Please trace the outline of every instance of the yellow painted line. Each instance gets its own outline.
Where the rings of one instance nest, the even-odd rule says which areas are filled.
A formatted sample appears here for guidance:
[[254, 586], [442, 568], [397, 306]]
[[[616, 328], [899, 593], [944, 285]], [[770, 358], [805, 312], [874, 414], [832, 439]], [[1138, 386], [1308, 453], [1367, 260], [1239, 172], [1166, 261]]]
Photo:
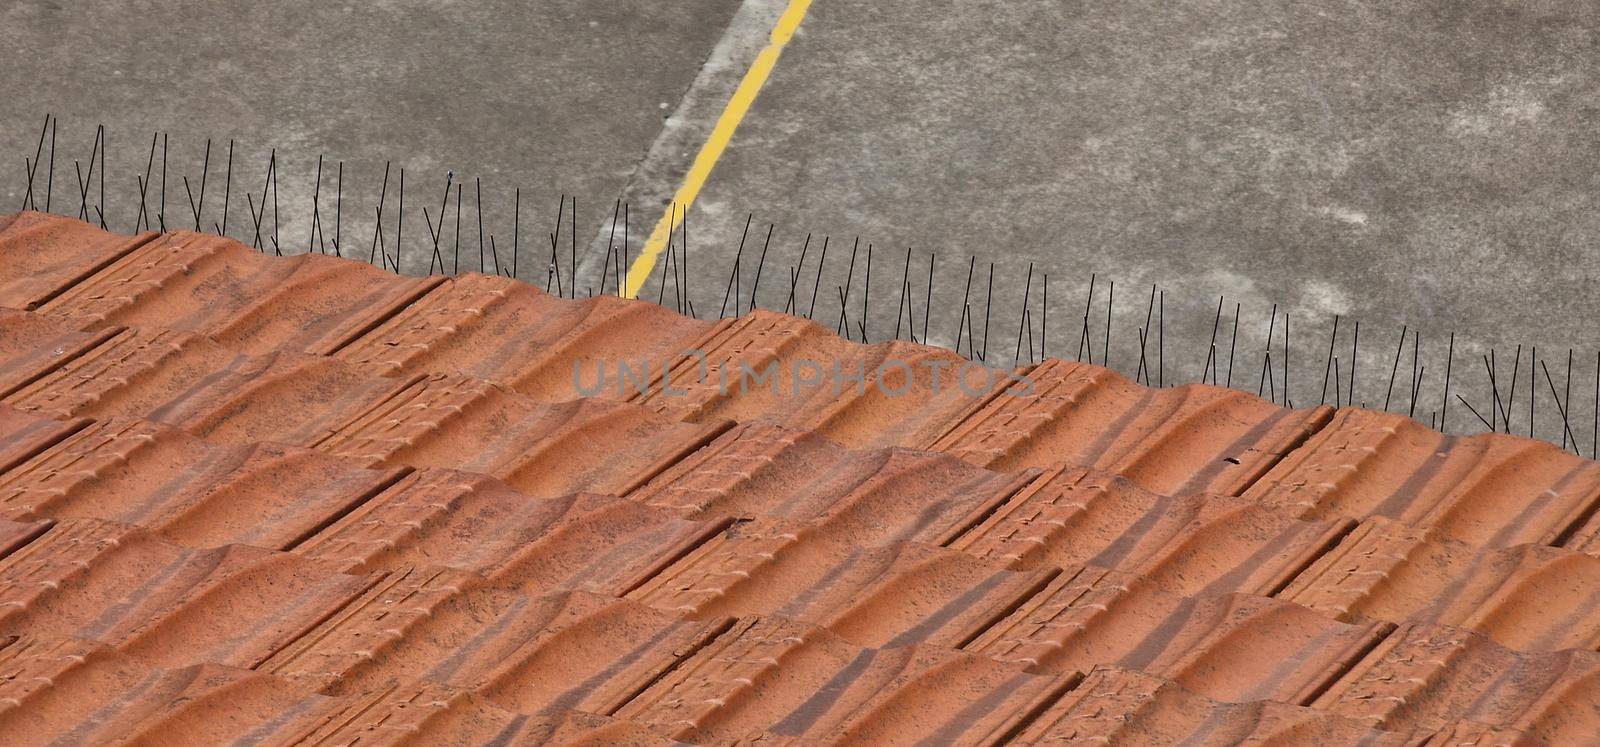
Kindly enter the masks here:
[[695, 200], [730, 141], [735, 131], [766, 82], [784, 47], [793, 37], [811, 4], [811, 0], [791, 0], [771, 33], [769, 43], [760, 51], [716, 123], [708, 139], [701, 149], [672, 201], [675, 208], [663, 215], [628, 271], [624, 291], [624, 297], [635, 298], [646, 282], [668, 242], [674, 225], [673, 210], [686, 211]]

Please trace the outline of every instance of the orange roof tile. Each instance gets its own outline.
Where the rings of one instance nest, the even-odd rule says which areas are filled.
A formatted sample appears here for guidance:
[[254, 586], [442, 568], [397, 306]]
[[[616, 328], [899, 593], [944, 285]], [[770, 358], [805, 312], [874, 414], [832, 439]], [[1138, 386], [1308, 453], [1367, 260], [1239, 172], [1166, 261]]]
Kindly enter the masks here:
[[[186, 232], [120, 237], [65, 218], [27, 212], [0, 221], [0, 727], [10, 742], [304, 743], [737, 744], [1054, 742], [1476, 744], [1581, 742], [1600, 731], [1600, 466], [1546, 445], [1505, 435], [1446, 437], [1395, 415], [1322, 407], [1293, 410], [1216, 386], [1147, 389], [1101, 367], [1051, 360], [976, 392], [958, 385], [959, 355], [907, 343], [850, 344], [809, 321], [763, 311], [712, 323], [615, 297], [565, 301], [513, 280], [483, 276], [404, 278], [324, 255], [272, 259], [224, 238]], [[833, 366], [861, 377], [836, 392], [808, 377]], [[757, 386], [721, 386], [749, 371], [772, 376]]]

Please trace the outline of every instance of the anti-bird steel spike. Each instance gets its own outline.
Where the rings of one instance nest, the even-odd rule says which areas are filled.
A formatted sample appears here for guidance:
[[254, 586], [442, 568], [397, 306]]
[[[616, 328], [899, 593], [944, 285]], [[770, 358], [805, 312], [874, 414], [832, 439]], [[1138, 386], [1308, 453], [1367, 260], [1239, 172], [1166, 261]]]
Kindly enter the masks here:
[[1292, 408], [1294, 407], [1290, 392], [1290, 368], [1289, 364], [1290, 354], [1290, 313], [1286, 309], [1284, 318], [1283, 379], [1283, 394], [1285, 407]]
[[1219, 301], [1214, 316], [1214, 320], [1208, 345], [1208, 351], [1206, 360], [1203, 364], [1199, 379], [1202, 384], [1206, 382], [1209, 374], [1212, 385], [1216, 384], [1218, 380], [1216, 368], [1216, 337], [1220, 327], [1221, 313], [1225, 299], [1225, 295], [1219, 295]]
[[[753, 280], [748, 310], [752, 312], [757, 308], [757, 296], [765, 260], [776, 224], [769, 223], [769, 227]], [[869, 246], [869, 272], [870, 270], [870, 244]]]
[[35, 154], [30, 163], [25, 156], [25, 164], [27, 164], [27, 188], [22, 209], [27, 210], [36, 209], [33, 190], [36, 174], [43, 152], [43, 145], [52, 115], [47, 113], [41, 128]]
[[964, 289], [962, 305], [962, 312], [958, 324], [956, 339], [956, 352], [960, 354], [960, 345], [961, 335], [964, 327], [968, 332], [969, 342], [969, 353], [972, 346], [971, 341], [969, 316], [970, 308], [970, 296], [971, 284], [975, 268], [976, 255], [969, 257], [969, 271]]
[[1537, 361], [1537, 348], [1534, 346], [1530, 348], [1530, 385], [1528, 389], [1529, 397], [1529, 439], [1534, 438], [1535, 426], [1535, 415], [1537, 395], [1534, 366]]
[[737, 316], [742, 290], [740, 282], [740, 274], [742, 262], [742, 254], [748, 234], [748, 230], [753, 219], [753, 213], [748, 213], [746, 222], [737, 249], [722, 305], [719, 309], [718, 319], [725, 318], [728, 302], [732, 297], [734, 304], [734, 311]]
[[1351, 362], [1352, 366], [1349, 383], [1349, 392], [1345, 402], [1349, 406], [1356, 406], [1357, 402], [1355, 397], [1358, 362], [1359, 361], [1358, 352], [1360, 321], [1358, 318], [1355, 322], [1353, 332]]
[[[192, 205], [195, 215], [195, 232], [200, 232], [202, 228], [201, 216], [203, 215], [209, 168], [209, 156], [211, 148], [211, 138], [206, 138], [202, 167], [201, 184], [199, 198], [197, 206]], [[319, 157], [319, 169], [320, 167], [320, 155]]]
[[[557, 297], [565, 297], [564, 290], [564, 281], [561, 275], [558, 250], [559, 238], [562, 228], [562, 219], [565, 215], [566, 203], [566, 197], [564, 193], [558, 196], [558, 213], [555, 223], [555, 231], [549, 234], [550, 246], [550, 257], [547, 268], [546, 289], [548, 293], [550, 284], [553, 279], [557, 287]], [[480, 205], [480, 236], [481, 234], [481, 209]]]
[[[368, 261], [370, 265], [377, 257], [380, 241], [384, 239], [383, 230], [383, 214], [386, 202], [387, 184], [389, 180], [390, 162], [386, 160], [384, 174], [380, 191], [380, 199], [375, 209], [375, 217], [372, 243]], [[384, 268], [387, 269], [387, 256], [385, 251]]]
[[[253, 201], [253, 195], [247, 192], [247, 205], [250, 209], [253, 225], [254, 233], [253, 246], [264, 253], [265, 249], [263, 245], [261, 230], [266, 210], [267, 192], [264, 181], [263, 200], [258, 211]], [[266, 175], [270, 177], [270, 169]]]
[[101, 202], [94, 209], [101, 220], [101, 230], [106, 230], [106, 150], [110, 143], [106, 141], [106, 125], [98, 125], [101, 132]]
[[494, 263], [496, 276], [501, 276], [503, 273], [501, 269], [501, 264], [498, 255], [497, 247], [494, 234], [491, 231], [488, 235], [489, 248], [491, 257]]
[[[463, 183], [457, 183], [455, 201], [456, 207], [454, 225], [454, 240], [452, 266], [452, 275], [459, 275], [459, 261], [461, 229], [462, 195]], [[480, 266], [483, 261], [480, 256]]]
[[680, 260], [679, 265], [682, 276], [682, 283], [684, 303], [688, 316], [697, 319], [692, 303], [692, 299], [690, 295], [690, 280], [688, 260], [689, 255], [688, 216], [688, 205], [684, 205], [680, 221]]
[[1593, 401], [1594, 410], [1593, 421], [1593, 436], [1590, 459], [1600, 458], [1600, 351], [1596, 352], [1596, 362], [1595, 395]]
[[147, 158], [147, 165], [142, 178], [139, 181], [140, 209], [134, 232], [138, 233], [150, 227], [147, 209], [148, 200], [147, 195], [150, 184], [154, 161], [155, 147], [159, 138], [159, 132], [154, 132], [152, 136], [151, 144]]
[[1447, 352], [1447, 361], [1438, 428], [1441, 433], [1448, 433], [1447, 422], [1449, 399], [1449, 392], [1453, 371], [1453, 358], [1454, 332], [1450, 331]]
[[[1408, 417], [1415, 418], [1416, 412], [1416, 407], [1422, 383], [1422, 378], [1425, 372], [1426, 366], [1420, 364], [1420, 330], [1413, 330], [1412, 383], [1410, 391], [1408, 411]], [[1402, 334], [1402, 346], [1404, 340]]]
[[992, 314], [994, 267], [994, 263], [990, 261], [986, 284], [985, 315], [983, 343], [979, 358], [981, 362], [987, 364], [987, 344], [989, 340], [990, 322]]
[[669, 272], [673, 274], [674, 280], [676, 280], [676, 274], [674, 266], [675, 259], [674, 240], [673, 230], [676, 219], [676, 202], [669, 203], [669, 221], [667, 234], [668, 240], [666, 251], [666, 258], [663, 262], [658, 288], [658, 297], [656, 301], [657, 306], [663, 305], [665, 289]]
[[847, 340], [849, 339], [848, 334], [847, 291], [844, 286], [836, 286], [838, 290], [840, 302], [840, 313], [838, 321], [836, 325], [836, 333], [839, 333], [841, 329]]
[[425, 228], [432, 244], [432, 249], [430, 253], [430, 262], [427, 275], [434, 275], [436, 267], [442, 265], [442, 260], [435, 237], [438, 233], [442, 233], [442, 229], [444, 218], [442, 209], [437, 231], [428, 208], [425, 204], [422, 209], [425, 221]]
[[1334, 391], [1335, 395], [1335, 400], [1334, 405], [1336, 408], [1341, 406], [1340, 398], [1342, 389], [1340, 384], [1341, 366], [1336, 355], [1333, 360]]
[[231, 200], [231, 177], [234, 149], [234, 140], [230, 138], [225, 176], [225, 190], [222, 220], [220, 224], [213, 223], [218, 236], [226, 236]]
[[[278, 188], [279, 179], [276, 161], [275, 148], [271, 153], [271, 169], [273, 224], [272, 239], [276, 256], [283, 256], [279, 239], [279, 211]], [[403, 177], [402, 179], [402, 205], [403, 201]], [[165, 158], [165, 136], [163, 146]], [[262, 209], [265, 210], [265, 204]]]
[[59, 119], [52, 115], [50, 123], [50, 151], [47, 175], [45, 213], [51, 212], [51, 200], [53, 189], [53, 180], [57, 135]]
[[1497, 360], [1495, 358], [1495, 351], [1492, 347], [1489, 354], [1484, 359], [1489, 381], [1492, 399], [1491, 407], [1490, 428], [1493, 433], [1498, 431], [1497, 424], [1500, 418], [1501, 400], [1496, 379]]
[[261, 217], [257, 210], [253, 201], [253, 193], [246, 192], [247, 206], [252, 219], [254, 230], [252, 243], [252, 247], [259, 251], [263, 251], [260, 246], [261, 240]]
[[1504, 412], [1505, 418], [1503, 423], [1505, 433], [1510, 434], [1510, 418], [1516, 402], [1515, 396], [1520, 375], [1520, 360], [1523, 345], [1519, 343], [1516, 350], [1514, 358], [1511, 385]]
[[405, 169], [403, 165], [399, 172], [399, 179], [395, 252], [393, 263], [395, 274], [401, 274], [403, 228], [405, 213], [404, 209], [405, 185]]
[[[871, 283], [870, 285], [873, 251], [873, 244], [869, 242], [867, 252], [864, 277], [861, 316], [857, 323], [860, 331], [862, 343], [868, 343], [868, 335], [867, 326], [870, 322], [869, 307]], [[986, 350], [987, 334], [984, 341]]]
[[[448, 206], [451, 188], [453, 183], [453, 170], [447, 170], [447, 178], [442, 193], [438, 224], [435, 226], [430, 218], [426, 206], [423, 210], [426, 226], [431, 244], [430, 262], [427, 274], [432, 275], [436, 269], [441, 273], [445, 271], [444, 260], [439, 245], [443, 229], [445, 217], [445, 212]], [[320, 156], [318, 173], [320, 181]]]
[[193, 216], [195, 217], [196, 225], [198, 225], [198, 212], [195, 205], [193, 193], [187, 175], [182, 175], [181, 179], [183, 183], [187, 200]]
[[192, 191], [190, 182], [186, 174], [181, 177], [185, 189], [186, 197], [196, 227], [194, 230], [199, 231], [200, 219], [200, 213], [196, 206], [194, 193]]
[[1028, 343], [1029, 361], [1030, 366], [1035, 362], [1035, 356], [1034, 341], [1032, 331], [1032, 322], [1031, 309], [1025, 308], [1023, 315], [1023, 322], [1027, 329], [1027, 333], [1026, 338]]
[[78, 220], [84, 220], [87, 213], [86, 195], [83, 189], [83, 174], [81, 166], [81, 161], [77, 159], [73, 159], [75, 184], [80, 191], [80, 208], [77, 215]]
[[[307, 254], [318, 249], [317, 241], [320, 230], [320, 189], [322, 181], [322, 168], [324, 156], [319, 153], [316, 168], [312, 203], [313, 209], [310, 231], [308, 237]], [[187, 191], [188, 184], [185, 178], [185, 186]], [[198, 226], [198, 215], [196, 221]]]
[[1555, 387], [1547, 366], [1544, 362], [1540, 360], [1539, 364], [1542, 369], [1562, 422], [1562, 449], [1565, 450], [1571, 431], [1570, 424], [1567, 413], [1567, 409]]
[[32, 192], [33, 188], [34, 168], [33, 163], [25, 155], [25, 171], [27, 178], [26, 190], [23, 203], [21, 210], [31, 210]]
[[[432, 275], [436, 266], [440, 273], [444, 274], [444, 255], [439, 249], [439, 239], [444, 238], [444, 210], [450, 206], [450, 187], [456, 180], [456, 171], [445, 171], [444, 180], [444, 193], [439, 199], [439, 225], [435, 226], [432, 218], [428, 216], [428, 207], [422, 207], [422, 219], [428, 228], [428, 240], [433, 243], [433, 250], [428, 259], [428, 274]], [[321, 167], [319, 163], [317, 174], [321, 174]]]
[[1027, 326], [1029, 305], [1031, 297], [1031, 280], [1033, 272], [1033, 263], [1029, 262], [1025, 283], [1025, 291], [1022, 301], [1022, 312], [1019, 316], [1019, 327], [1013, 363], [1014, 368], [1020, 364], [1020, 355], [1024, 332], [1026, 329], [1030, 351], [1030, 365], [1032, 361], [1032, 330]]
[[[611, 266], [616, 254], [615, 245], [615, 236], [621, 209], [622, 200], [618, 198], [614, 205], [613, 218], [608, 236], [608, 243], [605, 260], [602, 270], [601, 278], [602, 292], [609, 287], [609, 278], [611, 274]], [[618, 271], [619, 275], [622, 269], [619, 263]]]
[[824, 237], [813, 285], [813, 294], [805, 316], [809, 320], [814, 319], [814, 312], [817, 298], [817, 294], [826, 261], [830, 241], [830, 237], [826, 235]]
[[341, 244], [342, 234], [342, 182], [343, 162], [339, 161], [337, 166], [336, 179], [336, 202], [335, 235], [333, 243], [335, 256], [342, 258], [342, 248]]
[[682, 298], [678, 303], [680, 314], [687, 314], [689, 303], [689, 299], [687, 289], [688, 285], [687, 262], [687, 237], [686, 226], [688, 205], [683, 205], [678, 221], [679, 239], [677, 243], [678, 258], [675, 267], [675, 285], [675, 295]]
[[1090, 333], [1089, 320], [1092, 309], [1094, 290], [1097, 274], [1092, 273], [1086, 296], [1085, 308], [1080, 329], [1080, 340], [1075, 360], [1079, 362], [1083, 361], [1086, 345], [1088, 349], [1089, 363], [1093, 363], [1092, 341], [1089, 340]]
[[1393, 385], [1395, 381], [1398, 370], [1398, 365], [1408, 329], [1404, 324], [1401, 333], [1398, 339], [1391, 369], [1391, 375], [1386, 392], [1384, 403], [1384, 411], [1389, 413]]
[[87, 221], [91, 218], [88, 208], [88, 198], [90, 189], [92, 185], [96, 166], [96, 159], [100, 155], [101, 129], [97, 128], [89, 159], [89, 167], [86, 175], [82, 170], [78, 160], [74, 158], [75, 181], [77, 185], [80, 204], [78, 215], [79, 220]]
[[1158, 306], [1158, 369], [1157, 384], [1158, 388], [1165, 388], [1164, 379], [1164, 306], [1165, 292], [1163, 288], [1159, 293]]
[[[1267, 384], [1271, 373], [1271, 350], [1272, 342], [1276, 329], [1276, 314], [1277, 304], [1273, 303], [1269, 316], [1269, 327], [1265, 342], [1262, 374], [1258, 381], [1258, 388], [1257, 397], [1262, 396], [1263, 392], [1268, 390]], [[1275, 393], [1275, 380], [1272, 385], [1270, 401], [1276, 402]]]
[[798, 313], [795, 296], [797, 288], [799, 276], [805, 265], [805, 261], [811, 240], [812, 234], [808, 232], [805, 237], [798, 265], [790, 270], [790, 288], [783, 313]]
[[513, 241], [513, 247], [511, 261], [512, 269], [511, 276], [513, 280], [518, 279], [518, 258], [520, 254], [520, 187], [514, 189]]
[[[484, 260], [485, 241], [481, 193], [481, 177], [475, 177], [475, 208], [479, 248], [480, 266]], [[489, 249], [490, 253], [489, 259], [493, 262], [495, 276], [501, 275], [501, 264], [490, 235]], [[552, 255], [555, 256], [554, 246], [552, 246]], [[557, 224], [559, 231], [559, 217]], [[557, 276], [559, 281], [559, 272]]]
[[669, 221], [667, 234], [668, 240], [666, 251], [666, 258], [663, 262], [658, 288], [657, 305], [663, 305], [665, 288], [669, 271], [673, 273], [674, 281], [676, 281], [676, 273], [674, 267], [675, 256], [673, 231], [677, 217], [675, 202], [669, 204]]
[[1150, 386], [1150, 378], [1147, 363], [1147, 348], [1149, 328], [1153, 318], [1156, 290], [1156, 285], [1152, 283], [1152, 287], [1147, 304], [1147, 316], [1143, 325], [1138, 328], [1138, 338], [1140, 350], [1134, 378], [1136, 384], [1143, 377], [1146, 386]]
[[1151, 326], [1154, 320], [1154, 313], [1157, 290], [1157, 285], [1153, 283], [1149, 298], [1147, 302], [1147, 316], [1144, 324], [1140, 331], [1140, 368], [1142, 368], [1146, 386], [1153, 386], [1153, 379], [1151, 367], [1148, 360], [1148, 342], [1152, 335]]
[[673, 263], [675, 306], [680, 314], [686, 314], [687, 308], [686, 280], [684, 274], [684, 249], [681, 239], [681, 229], [683, 216], [679, 215], [680, 240], [675, 245], [669, 242], [669, 250], [675, 250], [677, 255]]
[[577, 270], [576, 255], [576, 214], [577, 210], [576, 195], [570, 196], [571, 208], [569, 212], [569, 244], [570, 260], [569, 265], [570, 281], [569, 285], [572, 291], [572, 298], [577, 298], [577, 289], [576, 274]]
[[[1326, 397], [1330, 373], [1332, 369], [1334, 360], [1334, 351], [1340, 319], [1340, 315], [1336, 314], [1334, 320], [1330, 336], [1321, 393], [1319, 397], [1319, 405], [1326, 404]], [[1338, 399], [1338, 390], [1335, 386], [1336, 403]]]
[[624, 200], [622, 204], [623, 232], [623, 239], [618, 251], [619, 255], [617, 274], [618, 283], [617, 288], [617, 295], [620, 299], [625, 293], [625, 285], [629, 254], [629, 202]]
[[[159, 203], [157, 215], [160, 231], [164, 233], [168, 230], [165, 221], [165, 203], [167, 183], [166, 177], [168, 157], [168, 133], [163, 133], [161, 138], [162, 152], [160, 179]], [[54, 149], [54, 143], [52, 143], [52, 153]]]
[[1228, 362], [1227, 377], [1225, 386], [1231, 388], [1231, 381], [1237, 341], [1237, 337], [1241, 319], [1242, 304], [1236, 303], [1233, 325], [1232, 339], [1230, 346]]
[[80, 207], [76, 217], [80, 220], [87, 221], [89, 213], [87, 200], [89, 183], [92, 182], [94, 164], [93, 155], [91, 155], [89, 181], [86, 182], [82, 168], [81, 161], [77, 159], [73, 159], [75, 183], [77, 187], [80, 200]]
[[[483, 178], [475, 175], [472, 179], [472, 188], [477, 196], [472, 200], [478, 215], [478, 275], [488, 274], [483, 256]], [[550, 287], [547, 279], [543, 289], [549, 294]], [[499, 267], [494, 267], [494, 274], [499, 275]], [[388, 166], [385, 162], [383, 170], [387, 170]]]
[[[1569, 409], [1572, 403], [1571, 394], [1572, 372], [1574, 353], [1573, 349], [1569, 348], [1565, 378], [1565, 401]], [[1577, 441], [1574, 434], [1572, 439], [1575, 451], [1577, 447]], [[1568, 435], [1563, 434], [1563, 448], [1565, 448], [1565, 443]]]
[[[903, 273], [897, 303], [897, 313], [894, 339], [899, 341], [902, 328], [902, 321], [910, 315], [906, 309], [906, 303], [908, 292], [910, 263], [912, 248], [908, 246], [906, 252]], [[915, 333], [913, 328], [911, 335], [914, 341]]]
[[1112, 321], [1114, 302], [1115, 281], [1113, 279], [1109, 284], [1108, 301], [1104, 344], [1102, 352], [1102, 366], [1109, 369], [1111, 367], [1109, 363], [1109, 354], [1111, 347]]
[[101, 141], [100, 158], [99, 202], [97, 209], [99, 216], [99, 226], [103, 231], [108, 229], [105, 215], [105, 182], [107, 171], [105, 160], [108, 143], [103, 124], [98, 126]]
[[[1048, 311], [1049, 307], [1048, 300], [1049, 278], [1048, 273], [1043, 273], [1043, 280], [1041, 309], [1040, 361], [1048, 360], [1047, 344], [1048, 340], [1047, 333]], [[931, 299], [931, 266], [930, 268], [930, 301]]]
[[[266, 213], [268, 194], [268, 187], [270, 187], [273, 213], [273, 221], [272, 242], [275, 256], [282, 256], [281, 246], [279, 241], [278, 226], [278, 202], [276, 156], [274, 147], [270, 153], [266, 184], [263, 193], [263, 202], [261, 208], [263, 221]], [[401, 215], [403, 220], [404, 172], [402, 168], [401, 189]], [[165, 169], [166, 147], [166, 136], [163, 134], [163, 170]], [[163, 231], [165, 225], [163, 217]], [[162, 199], [164, 205], [164, 193]]]
[[846, 340], [851, 339], [850, 335], [849, 314], [845, 310], [845, 304], [850, 298], [850, 286], [854, 284], [856, 275], [856, 250], [861, 248], [861, 237], [857, 236], [854, 243], [850, 245], [850, 268], [844, 272], [844, 282], [843, 295], [839, 300], [839, 325], [833, 329], [835, 334], [843, 334]]
[[923, 325], [923, 336], [922, 343], [926, 344], [929, 338], [930, 332], [929, 322], [931, 313], [931, 299], [933, 291], [934, 273], [936, 262], [936, 254], [930, 251], [929, 270], [927, 284], [925, 289], [926, 293], [925, 301]]

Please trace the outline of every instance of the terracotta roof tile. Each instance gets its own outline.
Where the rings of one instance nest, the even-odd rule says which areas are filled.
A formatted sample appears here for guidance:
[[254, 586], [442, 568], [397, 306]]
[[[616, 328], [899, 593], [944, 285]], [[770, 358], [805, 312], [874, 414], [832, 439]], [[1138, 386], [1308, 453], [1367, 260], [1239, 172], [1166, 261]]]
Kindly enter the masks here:
[[688, 620], [613, 597], [578, 592], [533, 596], [488, 587], [459, 572], [421, 570], [391, 575], [260, 666], [262, 670], [293, 679], [306, 679], [329, 693], [360, 693], [395, 679], [420, 679], [474, 692], [499, 705], [521, 713], [569, 707], [608, 715], [728, 627], [727, 619]]
[[385, 743], [412, 740], [435, 744], [480, 744], [495, 740], [507, 744], [588, 744], [659, 745], [672, 743], [645, 726], [571, 709], [554, 709], [535, 715], [510, 712], [475, 694], [425, 682], [400, 682], [352, 697], [315, 694], [296, 682], [255, 671], [211, 663], [168, 669], [149, 665], [103, 644], [77, 639], [43, 639], [31, 637], [8, 639], [0, 650], [0, 727], [12, 743], [81, 743], [126, 742], [205, 745], [242, 742], [273, 744]]
[[1343, 624], [1293, 603], [1240, 594], [1188, 598], [1162, 590], [1140, 577], [1092, 568], [1061, 574], [1007, 618], [993, 625], [966, 648], [1025, 666], [1031, 671], [1079, 671], [1104, 663], [1161, 675], [1210, 698], [1234, 701], [1269, 700], [1302, 705], [1325, 688], [1393, 627], [1384, 623]]
[[629, 597], [666, 610], [690, 616], [773, 614], [823, 625], [861, 646], [895, 646], [932, 641], [951, 648], [976, 635], [983, 627], [1037, 591], [1049, 578], [1051, 571], [1015, 572], [954, 551], [916, 543], [899, 543], [885, 547], [863, 548], [811, 539], [814, 535], [798, 527], [752, 523], [735, 525], [631, 593]]
[[[1, 221], [0, 372], [0, 731], [23, 743], [129, 740], [160, 743], [749, 744], [1076, 742], [1495, 744], [1581, 741], [1595, 734], [1600, 612], [1600, 467], [1548, 445], [1503, 435], [1447, 437], [1393, 415], [1323, 407], [1293, 410], [1219, 387], [1146, 388], [1100, 367], [1054, 360], [998, 376], [998, 387], [962, 388], [960, 356], [908, 343], [850, 344], [811, 322], [765, 311], [712, 323], [614, 297], [566, 301], [504, 277], [402, 278], [323, 255], [276, 259], [201, 233], [117, 237], [68, 219], [27, 213]], [[773, 378], [738, 387], [745, 369]], [[848, 386], [830, 392], [835, 363]]]
[[1599, 530], [1592, 524], [1580, 526], [1600, 505], [1600, 465], [1566, 452], [1549, 443], [1498, 434], [1463, 437], [1442, 435], [1400, 415], [1348, 409], [1340, 411], [1333, 421], [1251, 487], [1246, 497], [1271, 505], [1282, 506], [1308, 517], [1353, 517], [1384, 516], [1428, 528], [1432, 537], [1482, 545], [1504, 546], [1525, 543], [1557, 544], [1590, 541]]
[[404, 569], [416, 566], [440, 566], [473, 571], [500, 583], [535, 589], [582, 588], [618, 594], [630, 590], [727, 525], [727, 520], [687, 521], [632, 501], [594, 494], [579, 494], [548, 499], [531, 498], [488, 476], [444, 470], [426, 469], [411, 473], [296, 547], [299, 554], [344, 563], [351, 572]]
[[0, 406], [0, 448], [26, 450], [31, 456], [0, 473], [0, 517], [16, 520], [90, 517], [139, 525], [177, 543], [197, 547], [239, 543], [284, 550], [316, 532], [329, 521], [375, 495], [402, 475], [398, 469], [366, 469], [362, 464], [299, 448], [262, 443], [245, 446], [213, 445], [163, 424], [120, 418], [91, 422], [69, 431], [61, 423]]
[[1002, 738], [1034, 710], [1054, 699], [1077, 679], [1077, 675], [1051, 677], [1030, 675], [981, 657], [930, 648], [861, 649], [842, 642], [824, 630], [773, 619], [742, 618], [632, 700], [616, 715], [660, 726], [677, 738], [695, 741], [729, 739], [759, 729], [782, 735], [804, 735], [818, 740], [869, 743], [978, 743]]
[[1458, 629], [1425, 625], [1406, 625], [1380, 644], [1358, 668], [1319, 699], [1319, 707], [1390, 730], [1410, 729], [1441, 730], [1456, 719], [1495, 725], [1534, 737], [1548, 744], [1576, 744], [1594, 739], [1593, 707], [1600, 697], [1600, 653], [1574, 650], [1534, 652], [1518, 651], [1499, 646], [1483, 636]]
[[274, 729], [290, 730], [335, 705], [334, 699], [310, 693], [283, 680], [241, 668], [206, 663], [167, 669], [144, 663], [104, 644], [78, 639], [49, 639], [25, 636], [7, 640], [0, 650], [0, 730], [15, 744], [139, 742], [194, 745], [228, 743], [270, 734]]
[[1136, 671], [1099, 666], [1088, 674], [1083, 682], [1043, 713], [1016, 739], [1018, 744], [1071, 743], [1177, 743], [1202, 745], [1261, 744], [1350, 744], [1399, 745], [1413, 742], [1406, 734], [1380, 731], [1361, 722], [1314, 709], [1267, 701], [1228, 703], [1209, 699], [1170, 681]]
[[299, 635], [301, 631], [367, 589], [377, 579], [340, 573], [328, 563], [239, 544], [205, 550], [181, 547], [164, 541], [145, 530], [96, 520], [58, 522], [28, 544], [0, 560], [0, 634], [50, 633], [99, 641], [162, 666], [213, 663], [250, 668]]
[[182, 231], [160, 236], [123, 255], [104, 268], [36, 307], [43, 313], [91, 329], [107, 325], [157, 327], [201, 334], [250, 354], [287, 350], [326, 355], [442, 282], [442, 278], [401, 278], [362, 264], [309, 254], [267, 262], [257, 253], [232, 240]]
[[81, 221], [70, 220], [48, 214], [28, 211], [0, 220], [0, 261], [8, 270], [0, 280], [0, 306], [16, 309], [33, 310], [104, 269], [121, 257], [156, 239], [159, 234], [148, 232], [132, 237], [106, 232]]
[[1535, 545], [1490, 549], [1427, 540], [1416, 529], [1377, 519], [1367, 521], [1303, 573], [1280, 596], [1342, 619], [1420, 620], [1481, 630], [1507, 646], [1536, 650], [1600, 646], [1600, 558], [1564, 549]]
[[467, 273], [435, 285], [428, 293], [337, 351], [340, 358], [378, 365], [395, 374], [452, 373], [492, 381], [512, 390], [548, 399], [561, 399], [573, 396], [574, 365], [579, 365], [586, 388], [594, 386], [595, 376], [603, 368], [609, 378], [596, 394], [603, 398], [627, 398], [614, 377], [623, 362], [643, 375], [646, 365], [657, 372], [715, 324], [686, 318], [657, 306], [604, 296], [566, 302], [523, 283], [501, 277]]

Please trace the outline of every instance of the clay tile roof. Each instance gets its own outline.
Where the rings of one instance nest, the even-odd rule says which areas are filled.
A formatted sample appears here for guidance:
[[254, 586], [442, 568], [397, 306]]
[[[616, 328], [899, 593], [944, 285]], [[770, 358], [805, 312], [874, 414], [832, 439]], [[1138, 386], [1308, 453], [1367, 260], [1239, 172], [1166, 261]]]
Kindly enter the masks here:
[[1147, 389], [1107, 369], [1055, 359], [963, 388], [959, 355], [907, 343], [854, 344], [807, 320], [765, 311], [710, 322], [611, 297], [566, 301], [509, 278], [478, 276], [408, 278], [329, 256], [268, 257], [224, 238], [186, 232], [118, 236], [54, 215], [0, 217], [0, 716], [5, 743], [570, 744], [1094, 743], [1453, 744], [1569, 743], [1593, 740], [1600, 722], [1600, 466], [1550, 445], [1505, 435], [1447, 436], [1388, 413], [1322, 407], [1289, 410], [1240, 392], [1205, 386]]

